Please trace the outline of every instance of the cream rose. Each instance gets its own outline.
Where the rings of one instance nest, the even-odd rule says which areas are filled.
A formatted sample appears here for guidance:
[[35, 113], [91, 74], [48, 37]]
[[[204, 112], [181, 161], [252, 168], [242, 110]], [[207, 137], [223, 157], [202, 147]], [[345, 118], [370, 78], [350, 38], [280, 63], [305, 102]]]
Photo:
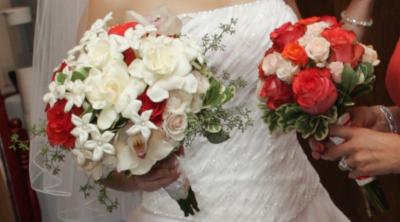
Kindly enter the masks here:
[[120, 97], [125, 90], [130, 84], [132, 80], [129, 76], [126, 65], [122, 62], [120, 62], [113, 60], [101, 71], [97, 69], [93, 68], [89, 73], [89, 77], [85, 81], [85, 87], [86, 97], [89, 101], [94, 109], [98, 110], [102, 110], [99, 115], [97, 123], [100, 129], [106, 129], [111, 126], [113, 122], [117, 119], [118, 113], [115, 108], [115, 104], [119, 101]]
[[276, 74], [279, 79], [286, 82], [291, 82], [291, 81], [293, 77], [298, 71], [299, 70], [298, 66], [293, 66], [291, 62], [286, 60], [282, 59], [280, 63], [279, 64], [277, 71], [276, 69]]
[[305, 46], [315, 37], [320, 36], [320, 35], [324, 29], [328, 28], [330, 25], [329, 23], [323, 22], [317, 22], [319, 23], [314, 23], [307, 26], [307, 30], [303, 37], [302, 37], [298, 40], [300, 45]]
[[332, 75], [332, 79], [333, 79], [335, 83], [340, 84], [342, 81], [342, 75], [344, 67], [343, 63], [341, 62], [333, 62], [329, 64], [328, 67], [329, 68]]
[[364, 62], [368, 62], [375, 66], [379, 65], [380, 61], [378, 58], [377, 52], [376, 52], [372, 46], [368, 46], [361, 44], [364, 49], [364, 54], [362, 58], [363, 63]]
[[184, 138], [186, 129], [188, 124], [187, 120], [187, 116], [184, 114], [170, 114], [170, 115], [166, 117], [163, 123], [163, 129], [166, 133], [167, 137], [175, 141], [182, 141]]
[[179, 113], [190, 112], [192, 99], [192, 95], [184, 91], [180, 90], [175, 90], [170, 92], [170, 96], [167, 102], [166, 110], [170, 113]]
[[275, 52], [268, 55], [263, 59], [262, 66], [262, 70], [264, 71], [265, 75], [270, 75], [275, 74], [279, 66], [283, 59], [279, 53], [278, 53]]
[[305, 45], [305, 50], [308, 56], [316, 62], [319, 63], [324, 62], [328, 59], [330, 51], [330, 43], [325, 39], [321, 37], [313, 37], [311, 41], [310, 40], [306, 46]]
[[142, 56], [145, 67], [151, 72], [156, 75], [162, 76], [175, 74], [176, 75], [185, 75], [190, 73], [192, 66], [191, 66], [189, 58], [187, 57], [185, 45], [178, 39], [175, 39], [164, 36], [157, 37], [153, 36], [150, 36], [144, 40], [141, 46], [140, 52]]
[[[88, 63], [90, 66], [98, 68], [102, 68], [106, 66], [109, 62], [113, 60], [117, 60], [122, 61], [123, 59], [123, 55], [119, 52], [117, 51], [117, 47], [113, 45], [111, 41], [110, 41], [106, 38], [100, 38], [94, 41], [90, 41], [87, 46], [87, 56], [81, 58], [81, 60], [83, 59], [88, 60], [83, 63]], [[84, 61], [79, 61], [82, 62]]]

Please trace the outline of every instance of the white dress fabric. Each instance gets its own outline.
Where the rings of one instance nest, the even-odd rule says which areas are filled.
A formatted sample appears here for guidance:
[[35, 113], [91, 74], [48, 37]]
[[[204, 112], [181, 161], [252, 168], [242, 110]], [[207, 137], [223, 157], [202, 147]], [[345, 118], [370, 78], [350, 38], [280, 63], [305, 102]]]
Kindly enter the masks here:
[[259, 0], [253, 2], [207, 11], [192, 13], [180, 16], [190, 19], [183, 28], [182, 32], [200, 40], [206, 34], [217, 33], [220, 23], [229, 23], [231, 18], [237, 19], [236, 33], [231, 36], [227, 35], [222, 42], [225, 46], [225, 51], [212, 52], [207, 54], [208, 64], [216, 69], [217, 73], [229, 72], [232, 78], [236, 78], [240, 76], [246, 80], [248, 84], [245, 88], [238, 91], [234, 104], [246, 107], [252, 111], [251, 115], [255, 122], [245, 133], [236, 132], [231, 135], [231, 139], [221, 145], [213, 145], [202, 139], [195, 142], [192, 147], [186, 150], [186, 163], [184, 167], [197, 197], [202, 212], [186, 219], [176, 203], [163, 191], [144, 194], [142, 207], [134, 213], [130, 220], [134, 222], [171, 222], [186, 221], [209, 222], [282, 222], [293, 221], [316, 222], [336, 222], [349, 221], [336, 207], [323, 187], [316, 172], [308, 161], [299, 144], [294, 133], [271, 135], [261, 118], [262, 113], [257, 107], [258, 102], [255, 93], [258, 78], [257, 71], [257, 65], [264, 53], [271, 45], [269, 34], [277, 27], [288, 21], [296, 21], [296, 16], [283, 0]]

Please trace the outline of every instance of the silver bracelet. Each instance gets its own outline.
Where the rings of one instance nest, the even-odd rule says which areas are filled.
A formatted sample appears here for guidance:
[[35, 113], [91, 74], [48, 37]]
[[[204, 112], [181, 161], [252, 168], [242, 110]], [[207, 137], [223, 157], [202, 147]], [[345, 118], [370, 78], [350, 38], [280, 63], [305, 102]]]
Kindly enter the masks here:
[[370, 20], [366, 21], [360, 21], [356, 19], [352, 18], [350, 18], [345, 15], [347, 13], [344, 11], [341, 12], [341, 17], [344, 22], [354, 25], [358, 26], [367, 27], [371, 27], [373, 24], [373, 19], [371, 18]]
[[397, 123], [396, 119], [395, 119], [393, 114], [387, 107], [383, 106], [379, 106], [379, 108], [384, 115], [387, 123], [391, 132], [394, 133], [398, 134], [399, 132], [398, 124]]

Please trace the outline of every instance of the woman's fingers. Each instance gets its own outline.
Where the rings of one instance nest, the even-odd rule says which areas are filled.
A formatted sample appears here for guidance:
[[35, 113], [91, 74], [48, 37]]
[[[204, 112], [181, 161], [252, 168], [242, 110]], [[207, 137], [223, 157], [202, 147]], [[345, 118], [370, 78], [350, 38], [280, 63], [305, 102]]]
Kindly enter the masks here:
[[329, 132], [329, 136], [332, 137], [337, 137], [341, 138], [345, 140], [348, 140], [352, 138], [355, 133], [358, 129], [357, 128], [353, 128], [344, 126], [334, 126], [334, 125], [330, 127]]
[[351, 108], [347, 111], [350, 113], [351, 119], [351, 126], [354, 127], [362, 127], [365, 125], [365, 121], [366, 119], [367, 113], [364, 112], [366, 111], [364, 107], [353, 107], [355, 108]]
[[339, 159], [339, 158], [348, 156], [352, 153], [354, 148], [351, 143], [347, 142], [344, 143], [339, 145], [335, 145], [331, 147], [329, 147], [321, 157], [322, 159], [327, 160], [333, 161]]

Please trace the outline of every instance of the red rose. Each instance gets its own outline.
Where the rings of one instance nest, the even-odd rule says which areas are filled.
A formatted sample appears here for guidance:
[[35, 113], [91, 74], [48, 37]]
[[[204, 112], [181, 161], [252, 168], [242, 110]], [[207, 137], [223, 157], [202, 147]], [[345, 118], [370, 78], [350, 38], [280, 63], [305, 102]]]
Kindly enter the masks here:
[[148, 96], [147, 96], [146, 91], [136, 98], [142, 102], [142, 107], [141, 105], [140, 113], [144, 112], [148, 110], [152, 110], [152, 113], [150, 119], [152, 122], [158, 126], [160, 126], [161, 125], [163, 120], [162, 118], [164, 111], [166, 107], [166, 100], [156, 103], [152, 101], [151, 100]]
[[296, 41], [305, 34], [306, 28], [306, 27], [300, 24], [296, 24], [294, 25], [289, 22], [288, 22], [273, 31], [270, 35], [270, 37], [273, 42], [273, 47], [276, 51], [281, 52], [288, 43]]
[[360, 44], [353, 45], [349, 44], [345, 44], [343, 45], [339, 45], [333, 46], [331, 47], [333, 51], [333, 52], [330, 59], [332, 61], [338, 61], [351, 64], [352, 67], [356, 67], [359, 63], [361, 60], [365, 50], [364, 49]]
[[62, 62], [59, 67], [55, 70], [52, 76], [51, 81], [54, 81], [57, 73], [62, 72], [67, 65], [67, 64], [66, 62]]
[[323, 31], [321, 34], [326, 40], [330, 42], [330, 44], [334, 46], [339, 45], [354, 44], [356, 41], [356, 36], [354, 32], [347, 30], [344, 29], [340, 27], [332, 27], [334, 28], [329, 28]]
[[128, 49], [123, 52], [124, 58], [124, 62], [129, 66], [136, 58], [136, 57], [135, 53], [133, 49], [130, 48]]
[[50, 145], [55, 146], [59, 145], [65, 148], [70, 149], [74, 148], [75, 144], [75, 137], [70, 133], [75, 127], [71, 120], [72, 113], [78, 116], [83, 112], [82, 108], [73, 107], [69, 113], [64, 112], [64, 108], [68, 100], [60, 100], [55, 103], [53, 107], [50, 108], [49, 105], [46, 109], [47, 115], [47, 124], [46, 131], [48, 139]]
[[320, 19], [321, 22], [325, 22], [330, 24], [332, 26], [340, 26], [340, 23], [338, 22], [336, 17], [332, 16], [322, 16]]
[[273, 75], [266, 77], [264, 82], [258, 95], [262, 98], [267, 98], [267, 105], [268, 109], [273, 110], [277, 109], [278, 108], [283, 104], [292, 102], [293, 100], [292, 92], [290, 86], [285, 82], [279, 79], [274, 75]]
[[315, 23], [320, 21], [321, 19], [321, 18], [317, 16], [314, 16], [310, 17], [302, 19], [301, 19], [297, 22], [302, 25], [307, 25]]
[[282, 52], [282, 57], [289, 60], [298, 65], [302, 66], [306, 65], [308, 61], [308, 57], [306, 52], [304, 48], [296, 41], [297, 42], [291, 42], [287, 44]]
[[337, 90], [334, 84], [331, 79], [331, 75], [328, 69], [311, 68], [302, 71], [297, 74], [294, 78], [292, 84], [292, 88], [294, 95], [296, 101], [304, 111], [310, 114], [314, 115], [321, 114], [327, 111], [335, 104], [338, 94]]
[[124, 36], [126, 31], [130, 28], [135, 28], [138, 23], [134, 22], [126, 22], [128, 23], [121, 24], [113, 27], [109, 29], [108, 34], [111, 35], [113, 34], [116, 35]]
[[297, 22], [302, 25], [308, 25], [319, 22], [324, 22], [328, 23], [332, 26], [336, 26], [340, 24], [337, 20], [336, 17], [332, 16], [325, 16], [317, 17], [319, 16], [308, 17], [310, 18], [301, 19]]

